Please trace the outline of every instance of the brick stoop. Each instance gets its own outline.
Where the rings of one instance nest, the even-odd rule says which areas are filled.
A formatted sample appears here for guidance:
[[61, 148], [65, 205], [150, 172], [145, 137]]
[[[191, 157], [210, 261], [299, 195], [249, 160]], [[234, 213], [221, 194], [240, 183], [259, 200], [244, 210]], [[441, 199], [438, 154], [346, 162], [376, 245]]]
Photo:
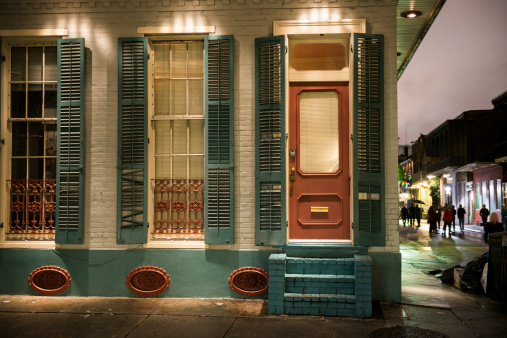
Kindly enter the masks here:
[[353, 258], [312, 258], [288, 257], [285, 253], [269, 255], [269, 271], [268, 312], [274, 314], [286, 314], [340, 316], [372, 317], [372, 277], [371, 273], [372, 261], [370, 256], [366, 254], [355, 254]]

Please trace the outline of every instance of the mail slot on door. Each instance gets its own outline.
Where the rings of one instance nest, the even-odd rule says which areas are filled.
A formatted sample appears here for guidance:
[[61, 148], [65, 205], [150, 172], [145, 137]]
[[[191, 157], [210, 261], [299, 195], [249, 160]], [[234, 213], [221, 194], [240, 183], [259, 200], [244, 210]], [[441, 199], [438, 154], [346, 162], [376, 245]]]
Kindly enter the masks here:
[[329, 212], [328, 207], [313, 207], [312, 205], [311, 210], [312, 214], [314, 212], [326, 213]]

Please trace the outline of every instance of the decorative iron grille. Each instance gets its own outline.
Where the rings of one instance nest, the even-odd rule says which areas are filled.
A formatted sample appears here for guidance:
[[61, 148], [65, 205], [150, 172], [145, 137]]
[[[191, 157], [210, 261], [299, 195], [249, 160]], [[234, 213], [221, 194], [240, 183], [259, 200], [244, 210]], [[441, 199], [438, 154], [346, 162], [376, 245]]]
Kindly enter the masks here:
[[204, 219], [203, 215], [204, 209], [204, 179], [155, 179], [154, 198], [154, 229], [153, 234], [204, 234]]
[[55, 228], [56, 194], [56, 180], [10, 180], [10, 213], [9, 230], [8, 234], [36, 235], [41, 234], [54, 234]]

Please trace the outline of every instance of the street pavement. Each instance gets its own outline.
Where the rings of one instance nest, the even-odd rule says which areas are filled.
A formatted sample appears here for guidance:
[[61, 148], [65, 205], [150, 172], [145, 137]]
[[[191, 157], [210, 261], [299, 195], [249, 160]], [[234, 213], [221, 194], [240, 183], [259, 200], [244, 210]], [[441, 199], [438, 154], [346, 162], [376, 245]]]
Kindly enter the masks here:
[[442, 283], [428, 271], [451, 268], [455, 265], [464, 265], [489, 250], [482, 237], [482, 228], [472, 225], [467, 225], [463, 234], [458, 230], [454, 236], [430, 235], [424, 220], [420, 227], [403, 227], [400, 222], [400, 250], [402, 254], [402, 303], [374, 303], [373, 318], [368, 319], [341, 317], [272, 315], [267, 314], [267, 301], [260, 299], [245, 300], [237, 299], [108, 298], [88, 297], [0, 296], [0, 337], [224, 337], [433, 337], [507, 337], [507, 303], [495, 301], [484, 295], [468, 294], [453, 286]]

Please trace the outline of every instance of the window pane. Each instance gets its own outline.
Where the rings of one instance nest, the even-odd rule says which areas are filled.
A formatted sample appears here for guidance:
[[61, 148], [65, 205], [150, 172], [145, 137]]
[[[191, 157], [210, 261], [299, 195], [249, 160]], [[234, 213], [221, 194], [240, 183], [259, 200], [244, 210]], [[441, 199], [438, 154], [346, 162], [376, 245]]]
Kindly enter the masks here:
[[340, 70], [346, 67], [347, 59], [347, 49], [342, 43], [301, 43], [294, 46], [292, 50], [292, 57], [291, 64], [294, 69], [303, 71], [312, 70]]
[[28, 117], [33, 118], [42, 118], [42, 84], [28, 84], [28, 103], [27, 107], [28, 113]]
[[188, 99], [189, 108], [188, 115], [204, 115], [204, 106], [203, 101], [204, 103], [203, 94], [204, 90], [203, 85], [203, 80], [189, 80], [189, 101]]
[[173, 173], [172, 178], [175, 179], [186, 179], [187, 177], [187, 172], [186, 163], [187, 157], [185, 156], [174, 156], [173, 159]]
[[481, 198], [480, 200], [481, 195], [480, 191], [480, 187], [479, 183], [476, 183], [476, 209], [481, 209], [482, 207]]
[[11, 118], [26, 118], [25, 112], [26, 98], [26, 84], [11, 84]]
[[29, 128], [29, 136], [28, 141], [29, 145], [28, 154], [30, 156], [44, 156], [44, 124], [37, 122], [33, 122], [28, 124]]
[[170, 114], [169, 109], [169, 81], [165, 80], [156, 80], [154, 84], [155, 94], [154, 101], [155, 99], [155, 115], [166, 115]]
[[44, 86], [45, 90], [44, 95], [45, 95], [44, 100], [44, 117], [48, 118], [52, 118], [57, 117], [56, 109], [57, 107], [57, 85], [55, 84], [45, 84]]
[[186, 121], [173, 121], [173, 154], [187, 154], [187, 125]]
[[485, 208], [490, 209], [489, 204], [489, 200], [487, 196], [487, 182], [482, 182], [482, 198], [483, 204], [487, 207]]
[[170, 115], [186, 115], [186, 80], [172, 80], [171, 83], [170, 110], [171, 108]]
[[190, 120], [189, 123], [190, 142], [189, 149], [190, 154], [204, 154], [204, 120]]
[[195, 43], [189, 44], [188, 49], [189, 58], [188, 73], [189, 71], [188, 77], [194, 78], [197, 77], [203, 77], [204, 68], [203, 65], [203, 43], [199, 42], [200, 43]]
[[13, 47], [11, 50], [11, 81], [26, 81], [26, 47]]
[[495, 192], [494, 181], [492, 180], [490, 180], [489, 185], [489, 189], [490, 205], [491, 209], [490, 212], [495, 212], [493, 211], [497, 209], [495, 202]]
[[27, 152], [27, 122], [12, 122], [12, 156], [26, 156]]
[[45, 179], [56, 179], [56, 158], [47, 158], [46, 161], [46, 175]]
[[186, 44], [173, 44], [171, 49], [172, 51], [171, 74], [171, 78], [182, 78], [186, 76]]
[[27, 167], [25, 166], [27, 165], [26, 158], [12, 158], [11, 177], [12, 180], [26, 180]]
[[300, 168], [303, 172], [310, 173], [332, 173], [337, 171], [339, 166], [338, 135], [338, 96], [336, 92], [332, 91], [321, 91], [317, 92], [303, 92], [300, 96], [300, 123], [299, 132], [300, 150], [299, 154], [300, 158]]
[[46, 133], [45, 137], [46, 139], [45, 144], [46, 152], [46, 156], [56, 156], [57, 142], [57, 131], [56, 133], [57, 125], [54, 123], [47, 123], [46, 126]]
[[190, 169], [189, 167], [190, 174], [189, 178], [194, 179], [203, 179], [204, 177], [204, 156], [190, 156], [189, 161]]
[[29, 158], [28, 161], [29, 167], [28, 171], [29, 175], [28, 179], [44, 179], [44, 159], [42, 158]]
[[43, 47], [28, 47], [28, 81], [42, 81], [42, 64]]
[[170, 178], [171, 177], [170, 168], [170, 157], [166, 156], [157, 156], [155, 159], [155, 177], [158, 179], [166, 178]]
[[56, 47], [45, 47], [45, 80], [48, 81], [57, 81], [57, 51]]
[[166, 78], [170, 76], [170, 67], [169, 69], [170, 61], [170, 44], [154, 44], [155, 62], [155, 66], [154, 64], [155, 72], [155, 77], [158, 78], [162, 77]]
[[166, 154], [170, 154], [171, 137], [170, 136], [170, 122], [166, 121], [155, 121], [155, 154], [158, 155]]
[[502, 198], [501, 183], [502, 183], [501, 179], [497, 179], [497, 205], [498, 209], [501, 209], [502, 207]]

